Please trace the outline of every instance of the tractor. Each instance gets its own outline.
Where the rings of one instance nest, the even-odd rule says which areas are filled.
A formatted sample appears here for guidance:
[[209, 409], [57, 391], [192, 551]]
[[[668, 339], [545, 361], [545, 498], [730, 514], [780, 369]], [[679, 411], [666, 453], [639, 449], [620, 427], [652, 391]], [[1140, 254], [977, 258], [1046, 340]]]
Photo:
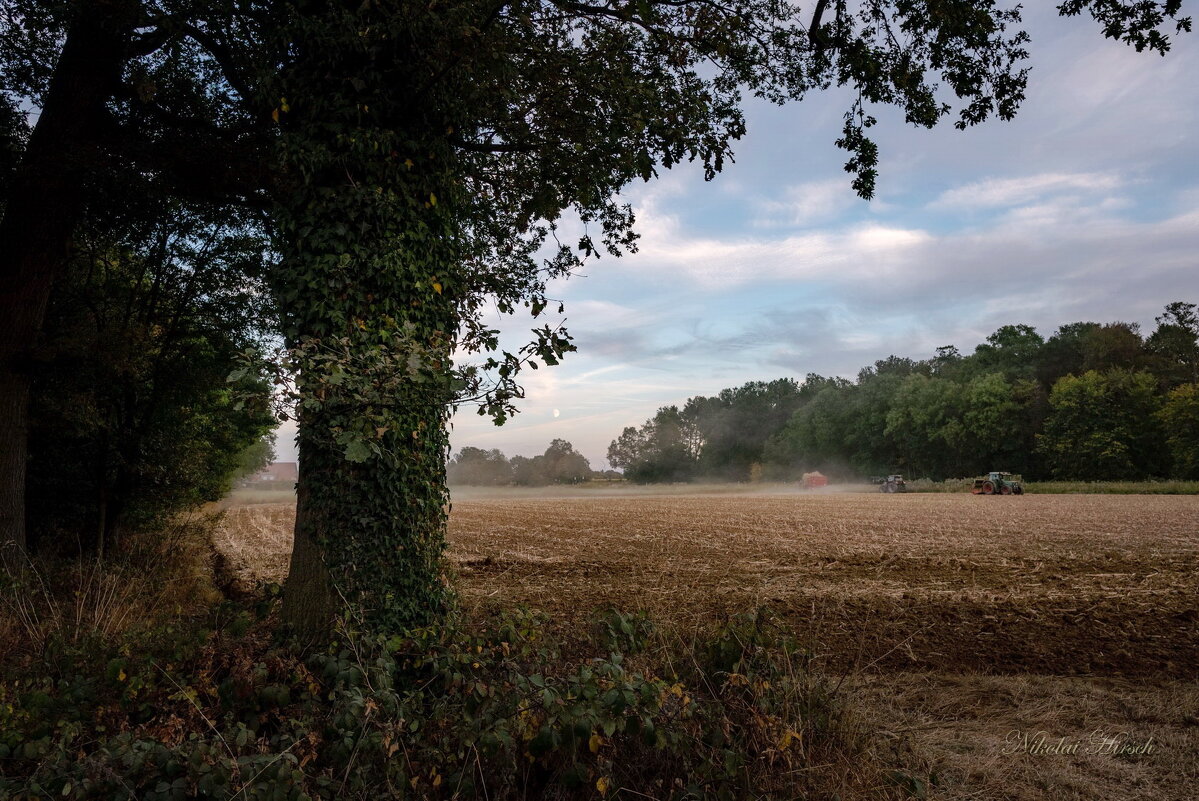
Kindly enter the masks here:
[[971, 493], [977, 495], [1023, 495], [1023, 480], [1021, 475], [998, 471], [991, 471], [986, 477], [976, 478]]
[[872, 482], [879, 485], [880, 492], [889, 493], [906, 492], [906, 483], [902, 475], [897, 474], [893, 474], [885, 477], [873, 477]]

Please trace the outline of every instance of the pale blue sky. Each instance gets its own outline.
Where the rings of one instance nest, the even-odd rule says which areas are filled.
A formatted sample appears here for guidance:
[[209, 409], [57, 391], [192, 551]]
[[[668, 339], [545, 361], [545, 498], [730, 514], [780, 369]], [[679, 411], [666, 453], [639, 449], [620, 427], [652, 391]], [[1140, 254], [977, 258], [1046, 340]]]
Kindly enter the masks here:
[[[528, 374], [522, 412], [501, 428], [465, 409], [454, 418], [452, 444], [501, 449], [510, 455], [541, 453], [553, 437], [569, 439], [597, 467], [604, 467], [607, 444], [627, 425], [639, 425], [659, 407], [753, 380], [818, 373], [854, 377], [860, 367], [893, 353], [922, 359], [946, 343], [968, 351], [1001, 324], [1029, 323], [1048, 336], [1060, 323], [1080, 320], [1140, 322], [1147, 330], [1166, 302], [1199, 299], [1199, 142], [1199, 40], [1183, 35], [1165, 60], [1104, 40], [1089, 19], [1059, 20], [1046, 8], [1026, 13], [1033, 69], [1027, 98], [1017, 119], [958, 132], [949, 125], [930, 131], [905, 127], [897, 114], [877, 109], [881, 163], [877, 199], [868, 203], [855, 197], [835, 146], [846, 98], [834, 91], [781, 109], [761, 102], [748, 105], [749, 135], [736, 145], [737, 161], [709, 184], [695, 168], [681, 168], [625, 193], [637, 211], [640, 253], [593, 263], [581, 275], [553, 286], [579, 350], [558, 367]], [[520, 318], [503, 322], [509, 348], [518, 346], [532, 322]], [[281, 440], [280, 458], [291, 455]]]

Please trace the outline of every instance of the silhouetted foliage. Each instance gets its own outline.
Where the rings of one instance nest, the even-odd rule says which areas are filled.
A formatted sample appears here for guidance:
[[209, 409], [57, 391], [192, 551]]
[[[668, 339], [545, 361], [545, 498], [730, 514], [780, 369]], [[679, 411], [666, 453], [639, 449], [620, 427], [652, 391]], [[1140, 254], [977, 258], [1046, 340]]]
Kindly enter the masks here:
[[57, 286], [49, 312], [41, 356], [34, 369], [27, 502], [31, 540], [42, 544], [65, 538], [65, 547], [87, 551], [115, 545], [124, 527], [158, 525], [182, 509], [221, 498], [236, 475], [269, 459], [269, 446], [246, 452], [275, 426], [269, 408], [270, 386], [261, 375], [243, 371], [235, 383], [226, 378], [242, 366], [240, 354], [260, 341], [270, 323], [271, 306], [261, 284], [264, 244], [250, 227], [232, 217], [217, 222], [211, 212], [179, 205], [141, 206], [131, 198], [119, 221], [97, 211], [95, 225], [81, 231], [76, 257]]

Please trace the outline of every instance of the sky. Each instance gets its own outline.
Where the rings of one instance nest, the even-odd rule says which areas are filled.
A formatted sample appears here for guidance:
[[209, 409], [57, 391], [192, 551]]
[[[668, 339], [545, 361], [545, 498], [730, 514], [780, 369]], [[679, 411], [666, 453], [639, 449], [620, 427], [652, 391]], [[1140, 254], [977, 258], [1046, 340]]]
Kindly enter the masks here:
[[[1167, 302], [1199, 302], [1199, 38], [1183, 35], [1165, 59], [1104, 39], [1090, 18], [1058, 19], [1048, 3], [1025, 11], [1032, 70], [1026, 99], [1016, 119], [955, 131], [951, 120], [932, 130], [911, 128], [892, 109], [875, 109], [880, 160], [876, 199], [863, 202], [852, 191], [843, 153], [835, 147], [848, 96], [833, 90], [784, 107], [747, 102], [748, 135], [734, 145], [737, 160], [709, 183], [698, 166], [687, 165], [626, 189], [624, 199], [636, 209], [639, 252], [592, 262], [577, 275], [551, 285], [550, 296], [563, 301], [565, 323], [578, 347], [560, 366], [526, 373], [520, 413], [500, 428], [465, 407], [452, 419], [451, 443], [531, 456], [543, 452], [553, 438], [567, 439], [598, 469], [607, 467], [606, 446], [627, 426], [639, 426], [660, 407], [749, 382], [816, 373], [854, 378], [861, 367], [892, 354], [926, 359], [941, 345], [953, 344], [966, 353], [1002, 324], [1027, 323], [1048, 337], [1061, 324], [1080, 320], [1137, 322], [1148, 333]], [[522, 317], [496, 320], [509, 350], [527, 342], [534, 320]], [[283, 429], [277, 447], [280, 460], [294, 459], [290, 430]]]

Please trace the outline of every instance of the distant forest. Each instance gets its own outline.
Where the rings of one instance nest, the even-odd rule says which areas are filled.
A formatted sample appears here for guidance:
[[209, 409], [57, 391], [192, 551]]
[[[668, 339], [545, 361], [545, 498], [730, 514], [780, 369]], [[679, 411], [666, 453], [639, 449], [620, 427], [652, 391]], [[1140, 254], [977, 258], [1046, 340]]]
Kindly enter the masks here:
[[790, 480], [813, 469], [841, 479], [897, 471], [911, 478], [943, 479], [970, 476], [997, 469], [1021, 472], [1029, 479], [1121, 480], [1159, 478], [1199, 479], [1199, 317], [1195, 303], [1169, 303], [1152, 333], [1144, 337], [1137, 324], [1080, 322], [1063, 325], [1046, 340], [1029, 325], [1003, 325], [968, 355], [949, 345], [924, 361], [894, 355], [862, 369], [855, 380], [809, 374], [801, 382], [788, 377], [724, 390], [714, 397], [694, 396], [682, 406], [664, 406], [639, 428], [629, 426], [608, 446], [608, 461], [635, 482]]
[[584, 456], [575, 451], [571, 443], [562, 439], [554, 439], [544, 453], [530, 458], [518, 455], [509, 458], [498, 449], [487, 450], [466, 446], [447, 463], [447, 482], [452, 485], [497, 486], [546, 486], [554, 484], [576, 484], [595, 479], [620, 479], [622, 474], [614, 471], [594, 471]]

